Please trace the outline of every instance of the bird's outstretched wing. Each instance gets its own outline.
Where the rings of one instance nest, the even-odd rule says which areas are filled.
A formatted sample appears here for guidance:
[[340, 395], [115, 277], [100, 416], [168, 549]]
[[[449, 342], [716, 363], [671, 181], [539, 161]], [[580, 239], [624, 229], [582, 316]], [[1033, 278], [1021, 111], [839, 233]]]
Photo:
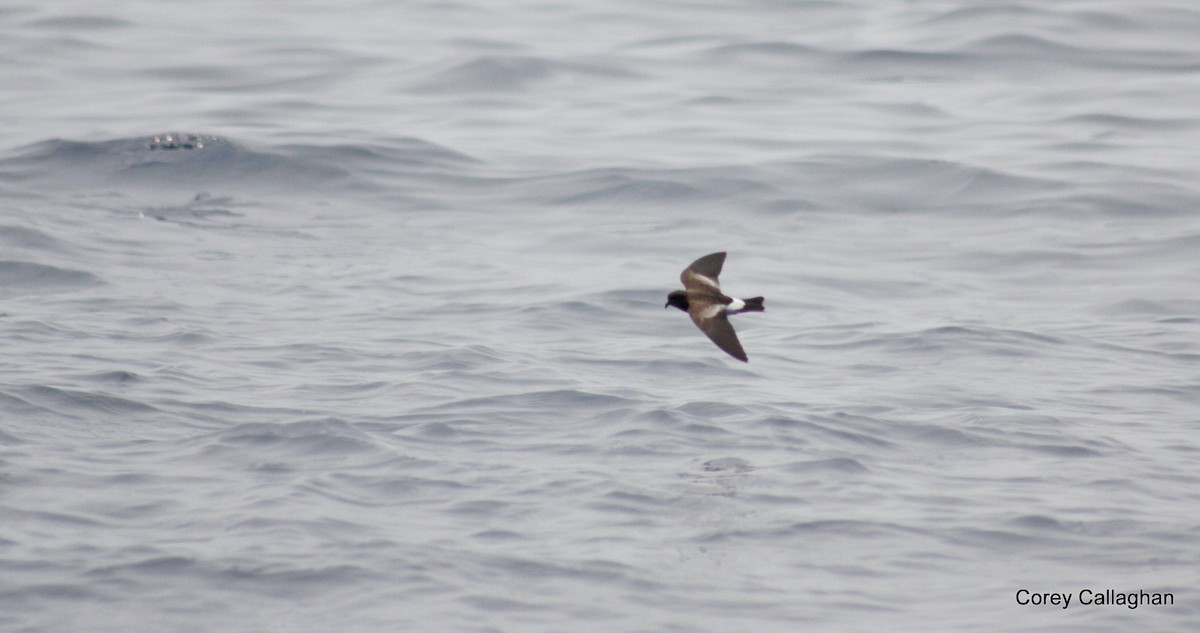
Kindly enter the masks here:
[[718, 252], [707, 255], [696, 260], [681, 273], [681, 280], [685, 288], [690, 291], [719, 292], [719, 283], [718, 278], [723, 266], [726, 256], [726, 252]]
[[703, 332], [721, 349], [733, 357], [743, 362], [748, 362], [748, 358], [742, 347], [734, 329], [728, 319], [723, 304], [706, 301], [693, 301], [689, 307], [689, 315], [698, 328]]

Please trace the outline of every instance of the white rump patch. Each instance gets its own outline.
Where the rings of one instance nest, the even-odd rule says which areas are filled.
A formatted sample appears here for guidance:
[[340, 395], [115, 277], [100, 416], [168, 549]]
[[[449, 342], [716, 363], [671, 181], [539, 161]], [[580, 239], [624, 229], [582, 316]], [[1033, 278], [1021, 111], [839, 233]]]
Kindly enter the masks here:
[[733, 298], [731, 302], [727, 307], [728, 310], [733, 311], [739, 311], [745, 308], [745, 303], [742, 299]]

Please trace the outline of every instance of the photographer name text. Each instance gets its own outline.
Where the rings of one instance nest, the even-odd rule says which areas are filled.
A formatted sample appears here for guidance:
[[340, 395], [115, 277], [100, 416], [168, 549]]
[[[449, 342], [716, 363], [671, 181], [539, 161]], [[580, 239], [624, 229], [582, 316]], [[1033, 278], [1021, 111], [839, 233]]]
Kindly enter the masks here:
[[1067, 609], [1073, 605], [1088, 606], [1122, 606], [1132, 610], [1143, 606], [1173, 606], [1175, 602], [1174, 593], [1166, 592], [1128, 591], [1081, 589], [1077, 594], [1072, 592], [1040, 592], [1022, 588], [1016, 592], [1015, 597], [1018, 604], [1024, 606], [1056, 606], [1062, 609]]

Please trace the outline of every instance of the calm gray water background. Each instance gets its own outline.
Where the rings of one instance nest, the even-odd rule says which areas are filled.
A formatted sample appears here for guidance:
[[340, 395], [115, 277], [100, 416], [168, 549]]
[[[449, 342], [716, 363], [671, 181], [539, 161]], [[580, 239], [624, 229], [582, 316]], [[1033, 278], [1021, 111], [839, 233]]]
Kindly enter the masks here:
[[[0, 631], [12, 632], [521, 631], [1194, 631], [1200, 628], [1200, 8], [1193, 0], [980, 2], [964, 0], [477, 2], [18, 2], [0, 8]], [[727, 358], [664, 301], [686, 263], [716, 249], [730, 252], [721, 281], [731, 294], [767, 296], [767, 312], [737, 317], [749, 365]], [[1173, 592], [1174, 606], [1079, 606], [1079, 590]], [[1018, 589], [1076, 593], [1070, 609], [1017, 605]]]

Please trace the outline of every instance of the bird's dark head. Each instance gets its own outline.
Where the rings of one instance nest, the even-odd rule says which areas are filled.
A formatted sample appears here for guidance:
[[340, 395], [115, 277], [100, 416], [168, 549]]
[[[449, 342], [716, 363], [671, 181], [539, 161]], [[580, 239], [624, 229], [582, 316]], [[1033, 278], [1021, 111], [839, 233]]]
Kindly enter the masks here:
[[689, 303], [686, 291], [677, 290], [672, 292], [668, 296], [668, 300], [664, 308], [671, 306], [677, 307], [679, 309], [686, 312], [689, 308]]

